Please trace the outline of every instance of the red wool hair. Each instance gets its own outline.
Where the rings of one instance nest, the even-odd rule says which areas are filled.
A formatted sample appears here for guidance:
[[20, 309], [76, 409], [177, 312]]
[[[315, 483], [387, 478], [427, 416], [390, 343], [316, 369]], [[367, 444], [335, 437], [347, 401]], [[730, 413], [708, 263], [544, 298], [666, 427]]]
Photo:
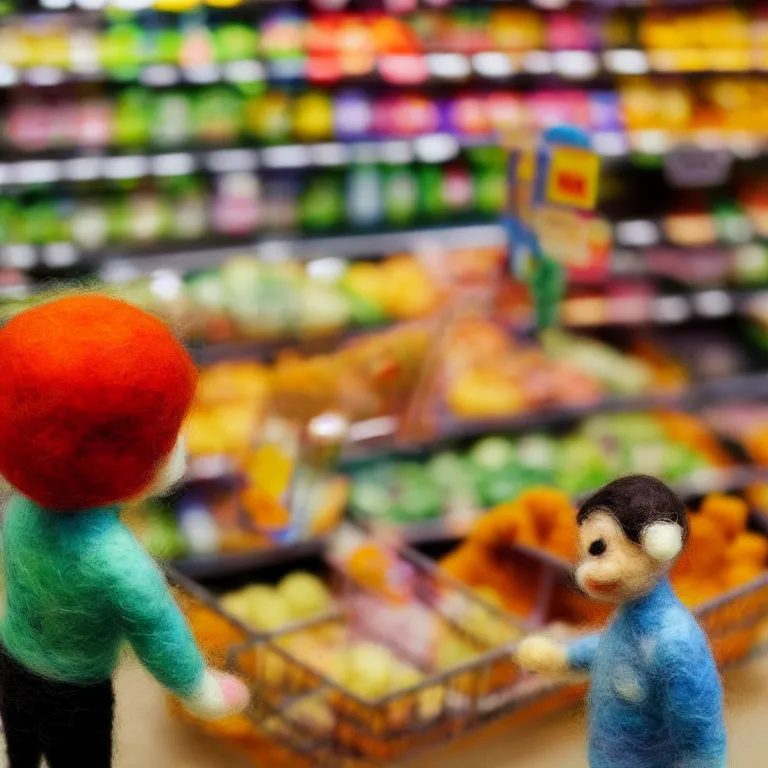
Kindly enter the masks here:
[[93, 294], [51, 301], [18, 314], [0, 332], [0, 474], [20, 492], [46, 508], [63, 511], [81, 510], [128, 500], [149, 487], [166, 457], [171, 453], [196, 387], [196, 369], [184, 348], [161, 321], [122, 301]]

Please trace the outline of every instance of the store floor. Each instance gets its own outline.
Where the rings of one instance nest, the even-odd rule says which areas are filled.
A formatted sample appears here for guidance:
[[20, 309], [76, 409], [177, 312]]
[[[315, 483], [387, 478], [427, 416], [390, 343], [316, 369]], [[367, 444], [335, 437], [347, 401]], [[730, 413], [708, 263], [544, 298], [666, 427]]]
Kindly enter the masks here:
[[[134, 662], [125, 665], [118, 677], [117, 759], [113, 768], [254, 768], [251, 764], [166, 715], [161, 691]], [[537, 726], [520, 731], [500, 729], [425, 755], [401, 768], [545, 768], [587, 768], [584, 753], [584, 721], [580, 711], [568, 711]], [[730, 747], [729, 768], [754, 768], [765, 763], [765, 756], [768, 752], [768, 657], [730, 670], [726, 676], [726, 690]]]

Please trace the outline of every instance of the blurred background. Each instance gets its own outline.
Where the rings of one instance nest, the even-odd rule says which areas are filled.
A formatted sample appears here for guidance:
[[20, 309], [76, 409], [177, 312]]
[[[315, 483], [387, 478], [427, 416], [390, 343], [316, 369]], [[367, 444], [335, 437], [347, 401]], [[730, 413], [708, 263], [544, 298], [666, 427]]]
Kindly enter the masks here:
[[[656, 3], [549, 0], [119, 0], [0, 0], [0, 323], [51, 291], [101, 290], [134, 302], [174, 325], [200, 367], [199, 393], [186, 427], [191, 457], [187, 480], [173, 497], [126, 509], [125, 520], [170, 572], [202, 647], [222, 664], [233, 663], [252, 684], [260, 702], [249, 715], [215, 728], [166, 718], [161, 698], [133, 666], [122, 673], [126, 729], [117, 764], [311, 766], [346, 768], [393, 764], [499, 719], [505, 729], [466, 744], [456, 765], [479, 759], [487, 767], [585, 766], [582, 721], [567, 713], [522, 735], [512, 729], [579, 701], [584, 691], [522, 677], [508, 658], [516, 639], [535, 628], [566, 638], [603, 621], [606, 615], [573, 591], [567, 573], [575, 555], [574, 504], [620, 473], [649, 472], [672, 484], [693, 510], [690, 554], [673, 573], [677, 592], [705, 623], [720, 663], [743, 663], [728, 675], [735, 768], [752, 767], [768, 741], [752, 724], [768, 698], [768, 664], [760, 660], [768, 598], [768, 5], [707, 0], [660, 0]], [[540, 331], [529, 286], [510, 265], [510, 150], [561, 124], [585, 128], [601, 161], [598, 208], [586, 252], [573, 253], [557, 324]], [[152, 738], [135, 739], [136, 721]]]

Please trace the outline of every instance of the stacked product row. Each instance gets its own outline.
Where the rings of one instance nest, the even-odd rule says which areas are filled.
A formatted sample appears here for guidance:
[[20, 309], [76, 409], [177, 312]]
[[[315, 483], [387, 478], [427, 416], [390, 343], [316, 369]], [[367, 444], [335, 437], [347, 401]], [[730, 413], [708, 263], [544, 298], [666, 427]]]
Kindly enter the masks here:
[[[522, 54], [534, 51], [595, 51], [631, 48], [646, 48], [655, 67], [662, 70], [721, 69], [728, 71], [762, 69], [766, 64], [765, 6], [741, 9], [718, 5], [701, 9], [595, 12], [568, 10], [546, 13], [532, 9], [483, 7], [457, 10], [424, 10], [400, 18], [378, 12], [306, 15], [297, 10], [276, 10], [262, 18], [228, 19], [215, 16], [146, 14], [138, 19], [113, 21], [102, 27], [88, 25], [83, 32], [59, 17], [32, 25], [23, 19], [6, 24], [0, 40], [1, 60], [18, 71], [53, 66], [79, 74], [107, 73], [118, 79], [135, 76], [141, 67], [158, 64], [192, 68], [263, 59], [269, 77], [303, 77], [326, 82], [378, 73], [395, 82], [417, 82], [442, 73], [451, 79], [468, 75], [464, 70], [441, 73], [442, 65], [411, 59], [409, 72], [395, 57], [424, 55], [430, 52], [472, 54], [495, 52]], [[259, 79], [265, 72], [249, 68], [234, 78]], [[707, 53], [715, 52], [716, 58], [708, 62]]]

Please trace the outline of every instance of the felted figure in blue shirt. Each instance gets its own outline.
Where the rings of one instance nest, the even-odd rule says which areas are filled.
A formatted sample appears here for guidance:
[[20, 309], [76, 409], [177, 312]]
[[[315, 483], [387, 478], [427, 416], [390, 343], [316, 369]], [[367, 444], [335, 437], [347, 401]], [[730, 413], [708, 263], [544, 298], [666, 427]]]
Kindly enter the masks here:
[[588, 673], [591, 679], [588, 700], [589, 724], [589, 763], [591, 768], [723, 768], [726, 764], [726, 739], [723, 718], [721, 681], [707, 640], [699, 625], [673, 592], [667, 573], [682, 550], [689, 529], [684, 505], [667, 486], [651, 476], [630, 476], [611, 482], [586, 501], [578, 512], [580, 559], [575, 572], [578, 584], [590, 596], [619, 606], [605, 632], [564, 645], [542, 636], [529, 637], [519, 645], [518, 660], [524, 669], [556, 677], [571, 672]]

